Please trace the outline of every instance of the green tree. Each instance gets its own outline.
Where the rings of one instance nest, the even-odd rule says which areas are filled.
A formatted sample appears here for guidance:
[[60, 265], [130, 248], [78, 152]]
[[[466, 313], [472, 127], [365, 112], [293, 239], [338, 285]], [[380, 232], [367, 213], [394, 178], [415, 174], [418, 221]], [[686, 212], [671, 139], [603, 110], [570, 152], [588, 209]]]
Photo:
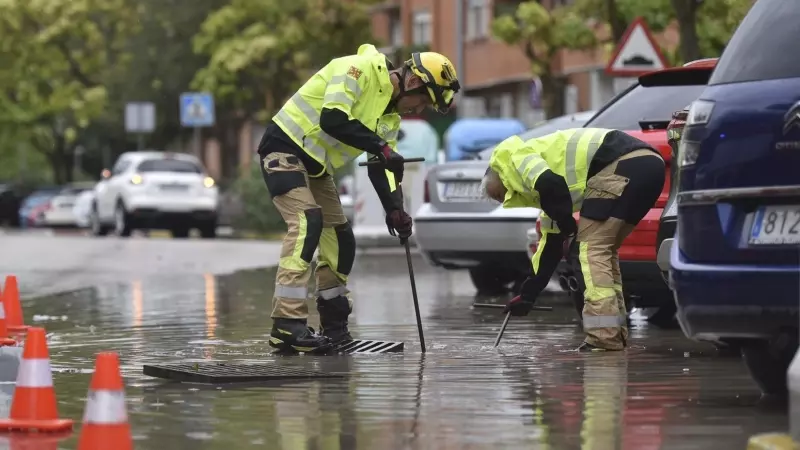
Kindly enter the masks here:
[[564, 114], [564, 92], [567, 82], [566, 77], [555, 73], [552, 67], [561, 49], [591, 49], [598, 43], [594, 31], [588, 27], [585, 20], [572, 7], [557, 7], [553, 9], [547, 9], [536, 1], [527, 1], [519, 5], [513, 15], [508, 14], [495, 19], [492, 25], [493, 34], [506, 43], [521, 46], [532, 65], [532, 72], [540, 77], [543, 89], [542, 100], [545, 112], [549, 118]]
[[72, 156], [81, 135], [93, 120], [103, 115], [108, 95], [106, 81], [125, 70], [128, 59], [124, 47], [129, 36], [136, 31], [138, 12], [135, 5], [124, 0], [4, 0], [0, 5], [0, 32], [3, 60], [0, 66], [0, 127], [18, 130], [30, 145], [44, 155], [50, 164], [56, 183], [72, 180]]

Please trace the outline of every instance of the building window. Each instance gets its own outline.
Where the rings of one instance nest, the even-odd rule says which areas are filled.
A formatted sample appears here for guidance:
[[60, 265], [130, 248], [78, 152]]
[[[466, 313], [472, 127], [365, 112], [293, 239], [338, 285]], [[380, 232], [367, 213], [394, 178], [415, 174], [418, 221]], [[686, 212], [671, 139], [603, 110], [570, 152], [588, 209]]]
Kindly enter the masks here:
[[489, 0], [469, 0], [467, 14], [467, 24], [466, 35], [467, 39], [479, 39], [487, 37], [489, 34], [490, 23], [489, 22], [490, 19]]
[[412, 43], [415, 45], [428, 45], [431, 41], [431, 30], [432, 16], [430, 12], [426, 11], [419, 11], [413, 13], [413, 24]]
[[398, 9], [389, 14], [389, 27], [390, 35], [389, 37], [390, 41], [390, 45], [394, 47], [398, 47], [403, 46], [404, 42], [403, 37], [403, 32], [401, 18]]

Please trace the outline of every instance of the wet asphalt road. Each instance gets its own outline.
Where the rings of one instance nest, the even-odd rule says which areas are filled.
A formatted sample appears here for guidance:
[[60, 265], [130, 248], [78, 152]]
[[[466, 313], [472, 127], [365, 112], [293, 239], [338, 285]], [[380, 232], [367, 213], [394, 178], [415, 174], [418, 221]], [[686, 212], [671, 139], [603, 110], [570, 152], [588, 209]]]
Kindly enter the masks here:
[[[554, 291], [540, 301], [556, 310], [512, 320], [499, 349], [491, 348], [502, 318], [497, 310], [473, 310], [474, 292], [466, 273], [434, 270], [416, 256], [414, 262], [429, 353], [420, 353], [404, 254], [397, 252], [360, 255], [349, 283], [357, 301], [350, 328], [359, 338], [406, 341], [405, 353], [393, 355], [273, 357], [267, 339], [274, 270], [253, 268], [277, 261], [278, 244], [228, 241], [0, 236], [0, 275], [14, 273], [19, 277], [26, 323], [46, 326], [61, 416], [81, 420], [95, 352], [112, 350], [120, 353], [136, 449], [477, 449], [518, 448], [567, 449], [686, 449], [743, 448], [750, 434], [787, 429], [786, 408], [763, 401], [739, 359], [718, 356], [712, 347], [687, 341], [679, 330], [661, 330], [634, 319], [631, 348], [624, 353], [580, 354], [571, 351], [582, 339], [576, 315], [562, 294]], [[142, 375], [143, 363], [257, 361], [350, 373], [345, 379], [297, 382], [250, 387], [209, 387], [171, 383]], [[5, 398], [0, 398], [0, 416], [8, 415], [9, 390], [4, 387]], [[78, 425], [72, 437], [62, 441], [58, 448], [76, 448]]]

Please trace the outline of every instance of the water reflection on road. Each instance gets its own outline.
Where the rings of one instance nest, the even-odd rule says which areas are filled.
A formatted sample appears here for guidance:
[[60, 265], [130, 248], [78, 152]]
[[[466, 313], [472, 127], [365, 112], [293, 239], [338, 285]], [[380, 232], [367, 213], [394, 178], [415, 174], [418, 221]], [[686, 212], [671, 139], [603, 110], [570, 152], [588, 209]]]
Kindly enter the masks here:
[[[162, 274], [127, 283], [106, 285], [25, 301], [26, 319], [31, 323], [34, 313], [51, 334], [50, 347], [61, 416], [81, 418], [94, 354], [104, 349], [120, 352], [126, 379], [129, 410], [138, 449], [377, 449], [469, 449], [520, 448], [579, 449], [742, 448], [750, 434], [787, 428], [785, 410], [759, 404], [759, 394], [737, 358], [719, 358], [712, 348], [687, 341], [678, 330], [660, 330], [635, 320], [631, 333], [633, 345], [626, 353], [581, 354], [570, 351], [582, 341], [574, 311], [560, 294], [551, 294], [541, 302], [556, 307], [555, 311], [512, 320], [499, 349], [491, 348], [502, 318], [497, 310], [472, 310], [473, 291], [465, 274], [432, 270], [419, 259], [414, 262], [429, 353], [420, 353], [405, 263], [400, 255], [360, 258], [351, 285], [357, 301], [351, 326], [360, 338], [406, 341], [404, 354], [367, 356], [273, 357], [265, 339], [270, 327], [270, 301], [274, 272], [259, 269], [221, 277]], [[158, 362], [254, 360], [349, 373], [347, 378], [241, 387], [214, 387], [169, 383], [142, 375], [142, 364]], [[62, 443], [63, 448], [74, 448], [77, 434]]]

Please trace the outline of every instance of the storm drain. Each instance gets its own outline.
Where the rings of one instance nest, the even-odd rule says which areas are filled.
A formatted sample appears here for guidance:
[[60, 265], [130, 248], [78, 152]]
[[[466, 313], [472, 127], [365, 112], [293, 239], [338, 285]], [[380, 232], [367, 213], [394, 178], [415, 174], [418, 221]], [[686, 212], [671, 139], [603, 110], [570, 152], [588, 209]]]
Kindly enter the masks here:
[[272, 364], [231, 364], [209, 363], [197, 363], [195, 364], [156, 365], [144, 365], [143, 370], [144, 375], [181, 382], [211, 384], [240, 383], [250, 383], [272, 381], [313, 379], [324, 378], [341, 378], [347, 375], [340, 373], [329, 373], [313, 370], [293, 368]]
[[365, 340], [360, 340], [351, 340], [339, 345], [332, 350], [336, 353], [353, 354], [369, 354], [392, 353], [402, 352], [404, 349], [404, 342]]

